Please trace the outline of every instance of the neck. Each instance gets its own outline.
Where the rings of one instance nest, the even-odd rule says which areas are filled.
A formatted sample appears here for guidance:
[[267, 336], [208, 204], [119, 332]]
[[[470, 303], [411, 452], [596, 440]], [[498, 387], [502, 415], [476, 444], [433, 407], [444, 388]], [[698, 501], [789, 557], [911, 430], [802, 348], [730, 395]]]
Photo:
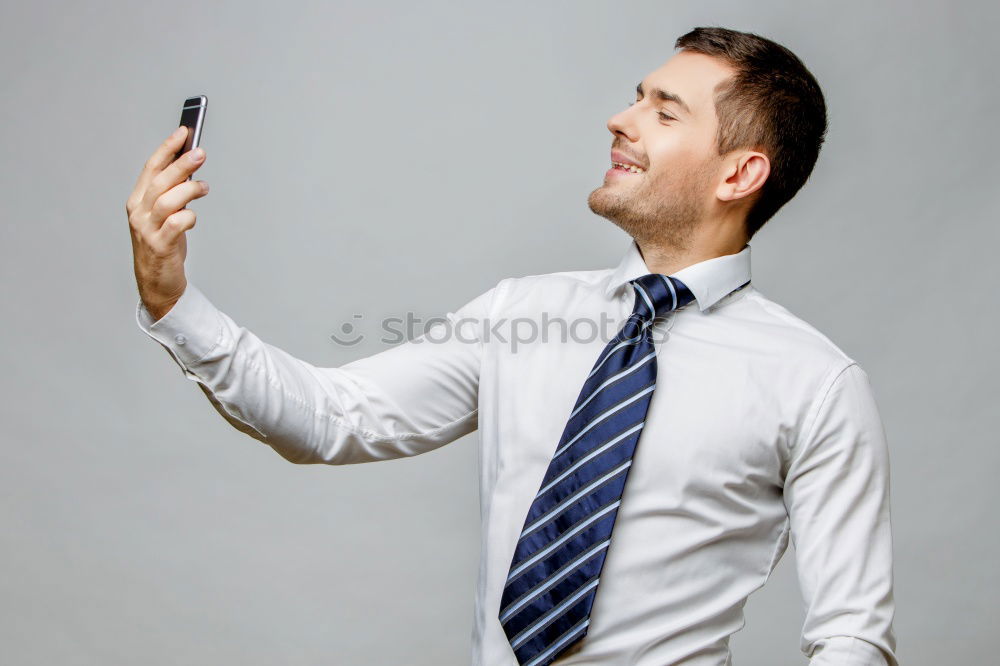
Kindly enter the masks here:
[[671, 275], [693, 264], [720, 256], [735, 254], [741, 251], [745, 245], [733, 243], [722, 246], [708, 246], [704, 247], [694, 246], [689, 248], [681, 249], [649, 242], [636, 240], [641, 255], [650, 272], [666, 275]]
[[645, 239], [635, 239], [641, 255], [650, 272], [666, 275], [671, 275], [690, 265], [721, 256], [735, 254], [741, 251], [747, 243], [745, 235], [728, 235], [711, 238], [693, 238], [685, 247], [678, 247], [671, 243]]

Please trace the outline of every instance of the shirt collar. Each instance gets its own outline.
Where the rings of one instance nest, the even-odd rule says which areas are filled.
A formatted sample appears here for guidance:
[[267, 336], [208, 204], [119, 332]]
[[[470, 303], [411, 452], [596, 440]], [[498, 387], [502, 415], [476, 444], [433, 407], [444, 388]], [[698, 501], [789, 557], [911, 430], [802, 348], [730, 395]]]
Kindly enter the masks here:
[[[704, 311], [732, 292], [750, 281], [751, 249], [748, 243], [740, 252], [708, 259], [688, 266], [672, 274], [686, 284], [695, 296], [700, 310]], [[605, 294], [610, 297], [617, 290], [632, 280], [652, 272], [645, 263], [635, 240], [633, 239], [620, 263], [612, 273], [605, 289]]]

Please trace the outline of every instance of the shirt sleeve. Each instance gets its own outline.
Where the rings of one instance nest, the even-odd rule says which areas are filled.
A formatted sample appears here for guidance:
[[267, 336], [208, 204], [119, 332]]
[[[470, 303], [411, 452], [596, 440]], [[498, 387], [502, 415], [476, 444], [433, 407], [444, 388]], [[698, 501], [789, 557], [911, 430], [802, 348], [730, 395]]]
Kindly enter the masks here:
[[784, 495], [806, 614], [800, 646], [813, 666], [899, 666], [895, 653], [892, 545], [891, 539], [889, 458], [886, 437], [867, 374], [853, 361], [827, 381], [802, 438], [797, 443], [785, 478]]
[[496, 286], [428, 327], [423, 334], [368, 357], [337, 367], [317, 367], [265, 342], [217, 308], [190, 280], [183, 294], [169, 312], [155, 322], [140, 300], [135, 315], [139, 328], [165, 348], [187, 378], [197, 383], [215, 409], [236, 429], [268, 445], [288, 461], [299, 464], [353, 464], [411, 456], [430, 451], [478, 428], [478, 392], [482, 347], [481, 323], [486, 317]]

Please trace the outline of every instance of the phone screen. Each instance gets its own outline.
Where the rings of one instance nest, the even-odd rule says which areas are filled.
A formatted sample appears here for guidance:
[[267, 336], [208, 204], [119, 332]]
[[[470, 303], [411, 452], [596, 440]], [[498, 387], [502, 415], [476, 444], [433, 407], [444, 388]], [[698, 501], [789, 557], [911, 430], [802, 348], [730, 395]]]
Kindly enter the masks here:
[[188, 127], [188, 132], [183, 147], [175, 154], [174, 160], [193, 148], [199, 146], [207, 108], [207, 98], [204, 94], [186, 99], [183, 105], [179, 124]]

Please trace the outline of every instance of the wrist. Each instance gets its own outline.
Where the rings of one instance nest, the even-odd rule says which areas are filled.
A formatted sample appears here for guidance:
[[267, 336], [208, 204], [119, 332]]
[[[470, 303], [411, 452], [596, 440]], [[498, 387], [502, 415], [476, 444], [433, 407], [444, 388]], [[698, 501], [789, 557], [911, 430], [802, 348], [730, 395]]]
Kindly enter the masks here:
[[154, 321], [154, 323], [159, 320], [169, 312], [179, 299], [175, 299], [170, 301], [156, 303], [154, 304], [143, 301], [144, 306]]
[[180, 293], [175, 296], [164, 298], [155, 298], [139, 294], [145, 308], [155, 322], [159, 320], [169, 312], [180, 299], [183, 294], [184, 290], [183, 288]]

